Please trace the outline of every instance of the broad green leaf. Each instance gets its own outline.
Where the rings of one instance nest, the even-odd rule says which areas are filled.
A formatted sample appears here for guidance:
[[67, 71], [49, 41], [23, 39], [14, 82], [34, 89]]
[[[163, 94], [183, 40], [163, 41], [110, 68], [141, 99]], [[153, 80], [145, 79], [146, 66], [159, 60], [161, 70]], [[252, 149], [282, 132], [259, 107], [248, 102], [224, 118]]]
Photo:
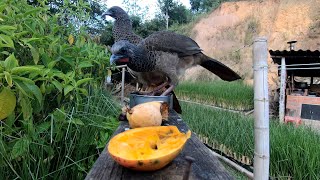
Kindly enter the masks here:
[[28, 83], [24, 81], [23, 83], [26, 85], [36, 98], [38, 101], [41, 106], [42, 104], [42, 95], [41, 91], [39, 87], [33, 83]]
[[33, 84], [34, 84], [34, 81], [28, 78], [23, 77], [15, 75], [12, 75], [12, 78], [14, 81], [17, 80], [28, 83]]
[[65, 75], [67, 76], [71, 79], [74, 79], [75, 75], [75, 72], [73, 71], [71, 72], [69, 72]]
[[43, 95], [46, 91], [46, 88], [45, 83], [42, 83], [40, 87], [41, 92]]
[[17, 157], [21, 156], [27, 152], [29, 151], [30, 140], [24, 137], [24, 138], [19, 139], [15, 144], [12, 149], [11, 154], [13, 159], [17, 158]]
[[53, 76], [56, 77], [57, 77], [63, 80], [66, 78], [66, 75], [61, 72], [54, 72]]
[[61, 83], [55, 80], [54, 81], [53, 79], [52, 84], [54, 84], [55, 88], [56, 87], [61, 93], [63, 88]]
[[60, 58], [62, 59], [66, 62], [71, 66], [73, 67], [75, 65], [74, 61], [74, 57], [64, 57], [66, 56]]
[[31, 118], [33, 110], [30, 99], [25, 96], [22, 96], [20, 101], [21, 111], [22, 111], [24, 120], [29, 120]]
[[79, 91], [86, 96], [88, 96], [88, 92], [87, 89], [82, 88], [78, 88], [78, 92]]
[[5, 78], [9, 86], [12, 87], [13, 86], [11, 74], [5, 71], [4, 72]]
[[36, 65], [39, 61], [39, 54], [38, 50], [31, 45], [32, 44], [27, 43], [27, 44], [30, 49], [33, 59], [33, 60]]
[[64, 95], [66, 95], [71, 91], [75, 88], [74, 87], [70, 85], [67, 85], [64, 89]]
[[10, 30], [10, 31], [18, 29], [16, 27], [12, 26], [5, 25], [1, 25], [0, 27], [0, 31], [5, 31]]
[[11, 73], [14, 74], [27, 73], [25, 72], [32, 73], [40, 73], [42, 71], [42, 67], [44, 66], [19, 66], [21, 67], [16, 67], [11, 70]]
[[18, 66], [18, 61], [15, 57], [14, 54], [11, 54], [10, 56], [6, 58], [4, 62], [4, 66], [7, 71], [11, 71], [12, 68], [13, 70], [13, 68]]
[[34, 63], [37, 64], [38, 64], [39, 60], [39, 53], [37, 49], [33, 47], [30, 47], [31, 53], [33, 57]]
[[48, 65], [48, 68], [52, 69], [50, 68], [53, 68], [58, 61], [50, 61], [52, 62], [48, 63], [47, 67]]
[[28, 87], [23, 83], [23, 81], [18, 80], [14, 78], [14, 82], [20, 92], [26, 96], [32, 99], [33, 99], [33, 93], [31, 92], [30, 91]]
[[78, 68], [83, 68], [92, 67], [93, 66], [91, 62], [87, 61], [81, 61], [78, 66]]
[[76, 87], [78, 87], [84, 83], [91, 81], [93, 78], [86, 78], [82, 79], [76, 82]]
[[42, 94], [39, 87], [36, 85], [35, 85], [33, 81], [27, 78], [19, 77], [13, 77], [13, 81], [14, 81], [18, 88], [22, 93], [30, 98], [36, 97], [36, 98], [39, 102], [40, 105], [42, 105]]
[[51, 122], [44, 122], [42, 123], [35, 128], [37, 129], [38, 133], [41, 133], [46, 131], [50, 128], [51, 124]]
[[11, 114], [14, 112], [16, 105], [16, 96], [14, 92], [9, 88], [7, 87], [3, 87], [5, 88], [0, 88], [0, 120], [2, 120], [6, 118]]
[[7, 51], [2, 51], [1, 54], [3, 54], [7, 56], [9, 56], [11, 54]]
[[8, 36], [4, 34], [0, 34], [0, 42], [4, 42], [2, 43], [0, 43], [0, 47], [7, 47], [14, 48], [14, 44], [11, 38]]

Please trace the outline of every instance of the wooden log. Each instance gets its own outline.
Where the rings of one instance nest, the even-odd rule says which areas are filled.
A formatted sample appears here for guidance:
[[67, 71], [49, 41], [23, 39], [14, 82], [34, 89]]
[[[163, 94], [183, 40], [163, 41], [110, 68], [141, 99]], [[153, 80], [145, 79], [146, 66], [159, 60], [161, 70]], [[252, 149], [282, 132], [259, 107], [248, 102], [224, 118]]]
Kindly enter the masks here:
[[[170, 163], [162, 169], [156, 171], [148, 172], [144, 172], [134, 171], [123, 167], [117, 164], [111, 157], [105, 148], [99, 157], [86, 177], [87, 180], [96, 179], [121, 179], [142, 180], [146, 179], [159, 180], [175, 180], [182, 179], [186, 171], [188, 163], [185, 159], [185, 156], [192, 156], [195, 160], [192, 164], [191, 168], [190, 177], [189, 179], [206, 179], [210, 180], [221, 179], [234, 179], [225, 169], [219, 161], [217, 157], [212, 154], [210, 149], [209, 149], [198, 139], [194, 133], [193, 133], [191, 137], [187, 142], [184, 148], [180, 154]], [[183, 132], [187, 132], [189, 128], [183, 121], [177, 121], [177, 119], [181, 119], [176, 112], [170, 112], [168, 124], [177, 126], [179, 130]], [[122, 122], [114, 134], [115, 135], [124, 131], [124, 129], [129, 127], [128, 122]]]

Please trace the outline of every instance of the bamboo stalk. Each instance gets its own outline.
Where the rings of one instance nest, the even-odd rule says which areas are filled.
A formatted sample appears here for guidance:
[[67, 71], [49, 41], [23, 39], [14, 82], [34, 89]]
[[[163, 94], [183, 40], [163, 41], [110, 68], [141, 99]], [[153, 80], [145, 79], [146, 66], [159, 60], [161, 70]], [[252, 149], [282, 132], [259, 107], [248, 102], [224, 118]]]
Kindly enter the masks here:
[[285, 106], [285, 99], [286, 83], [286, 76], [287, 78], [286, 67], [285, 59], [286, 58], [282, 57], [281, 62], [281, 69], [280, 86], [280, 91], [279, 108], [279, 119], [280, 123], [282, 123], [284, 122]]
[[267, 73], [268, 75], [267, 52], [267, 42], [266, 38], [256, 38], [254, 42], [253, 51], [253, 58], [254, 80], [254, 115], [255, 119], [254, 124], [255, 146], [254, 153], [254, 180], [268, 180], [269, 176], [269, 114], [268, 81]]

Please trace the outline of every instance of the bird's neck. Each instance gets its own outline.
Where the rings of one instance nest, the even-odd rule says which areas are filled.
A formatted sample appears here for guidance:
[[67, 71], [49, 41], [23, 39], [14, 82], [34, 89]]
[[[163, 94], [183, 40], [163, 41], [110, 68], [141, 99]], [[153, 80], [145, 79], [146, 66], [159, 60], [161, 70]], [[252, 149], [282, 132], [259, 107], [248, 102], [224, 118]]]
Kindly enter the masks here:
[[113, 34], [116, 42], [122, 39], [128, 39], [126, 38], [133, 34], [132, 25], [131, 20], [128, 18], [119, 18], [118, 20], [117, 18], [114, 24], [113, 30]]
[[155, 62], [154, 60], [149, 58], [149, 54], [147, 50], [142, 46], [135, 46], [134, 51], [134, 56], [132, 57], [131, 58], [128, 64], [127, 64], [129, 68], [130, 68], [135, 71], [140, 72], [146, 72], [153, 71], [155, 68]]

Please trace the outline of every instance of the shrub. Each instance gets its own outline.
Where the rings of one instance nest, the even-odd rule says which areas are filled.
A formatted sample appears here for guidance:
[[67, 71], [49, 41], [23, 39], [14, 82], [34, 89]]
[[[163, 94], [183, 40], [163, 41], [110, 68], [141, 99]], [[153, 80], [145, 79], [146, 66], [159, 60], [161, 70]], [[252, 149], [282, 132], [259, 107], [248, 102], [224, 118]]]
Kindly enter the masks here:
[[[94, 159], [105, 143], [115, 126], [114, 113], [119, 110], [110, 96], [94, 90], [100, 87], [104, 80], [109, 64], [109, 54], [105, 54], [105, 47], [94, 43], [81, 25], [81, 21], [85, 21], [85, 17], [80, 11], [88, 6], [83, 2], [77, 7], [65, 7], [70, 16], [62, 13], [50, 14], [48, 6], [41, 3], [36, 7], [29, 5], [24, 1], [5, 0], [0, 2], [0, 92], [5, 88], [13, 93], [16, 98], [17, 102], [14, 112], [0, 122], [0, 163], [1, 179], [9, 179], [20, 178], [24, 179], [48, 177], [56, 179], [66, 178], [71, 174], [80, 179], [92, 164]], [[66, 17], [73, 17], [67, 23], [60, 21]], [[76, 15], [82, 16], [77, 20]]]

